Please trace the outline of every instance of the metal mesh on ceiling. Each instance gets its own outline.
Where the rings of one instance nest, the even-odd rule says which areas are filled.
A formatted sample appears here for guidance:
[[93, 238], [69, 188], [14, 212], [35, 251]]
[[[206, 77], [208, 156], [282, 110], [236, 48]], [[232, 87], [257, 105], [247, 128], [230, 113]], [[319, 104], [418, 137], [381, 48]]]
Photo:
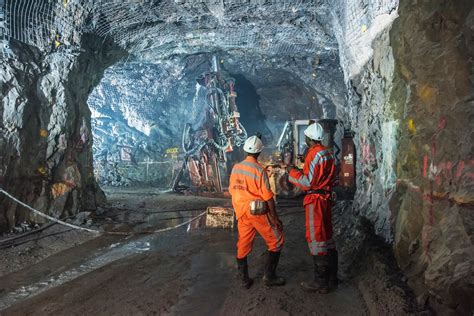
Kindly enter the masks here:
[[85, 32], [93, 33], [105, 38], [112, 38], [120, 45], [132, 53], [139, 55], [147, 51], [153, 51], [156, 57], [184, 53], [191, 53], [216, 49], [245, 49], [267, 54], [306, 55], [336, 48], [336, 42], [328, 24], [328, 14], [329, 6], [322, 0], [158, 0], [0, 0], [0, 36], [0, 41], [5, 45], [11, 38], [44, 49], [64, 47], [76, 47], [80, 45], [81, 35]]
[[[66, 0], [59, 1], [39, 0], [2, 0], [3, 3], [0, 7], [0, 16], [4, 16], [4, 23], [0, 28], [6, 40], [14, 39], [33, 46], [44, 48], [54, 44], [54, 40], [62, 41], [67, 45], [71, 45], [80, 41], [78, 30], [81, 22], [85, 16], [85, 11], [83, 6], [78, 3], [70, 3]], [[68, 34], [68, 37], [61, 38], [61, 34]]]
[[345, 0], [336, 0], [332, 11], [333, 19], [332, 23], [335, 36], [339, 45], [340, 62], [346, 78], [346, 80], [359, 72], [372, 55], [372, 42], [375, 36], [391, 23], [396, 16], [399, 0], [367, 0], [359, 1], [353, 0], [349, 1]]

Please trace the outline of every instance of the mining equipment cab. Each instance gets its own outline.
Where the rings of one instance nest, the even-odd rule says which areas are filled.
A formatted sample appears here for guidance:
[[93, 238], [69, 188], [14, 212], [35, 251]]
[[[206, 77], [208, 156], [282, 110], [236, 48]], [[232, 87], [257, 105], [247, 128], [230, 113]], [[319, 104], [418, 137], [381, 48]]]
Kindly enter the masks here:
[[332, 119], [309, 120], [294, 120], [286, 122], [277, 144], [277, 151], [274, 152], [266, 165], [273, 191], [279, 196], [285, 198], [292, 198], [303, 194], [301, 189], [291, 184], [288, 180], [288, 167], [292, 165], [302, 169], [307, 148], [305, 141], [304, 131], [308, 126], [314, 122], [320, 123], [324, 130], [323, 144], [332, 149], [336, 157], [337, 171], [337, 175], [335, 185], [333, 191], [336, 199], [352, 199], [355, 192], [355, 147], [353, 141], [353, 136], [351, 132], [347, 130], [344, 131], [344, 135], [341, 141], [341, 149], [337, 144], [334, 139], [337, 128], [338, 120]]

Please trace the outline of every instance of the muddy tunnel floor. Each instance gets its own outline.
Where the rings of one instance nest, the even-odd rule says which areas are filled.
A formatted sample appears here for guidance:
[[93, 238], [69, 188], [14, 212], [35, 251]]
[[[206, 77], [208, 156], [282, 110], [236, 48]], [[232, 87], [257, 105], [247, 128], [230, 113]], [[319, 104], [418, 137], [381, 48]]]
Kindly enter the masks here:
[[[341, 255], [340, 274], [342, 281], [338, 290], [325, 295], [320, 295], [303, 292], [299, 284], [312, 276], [312, 261], [307, 249], [304, 233], [304, 217], [299, 201], [281, 200], [278, 209], [285, 227], [286, 241], [278, 270], [287, 280], [287, 286], [275, 288], [264, 287], [262, 280], [266, 249], [262, 239], [257, 238], [253, 251], [249, 258], [250, 274], [256, 281], [250, 290], [241, 289], [236, 276], [235, 247], [237, 230], [205, 227], [203, 218], [189, 225], [158, 234], [110, 235], [79, 237], [57, 251], [45, 251], [44, 258], [29, 261], [20, 271], [5, 271], [0, 278], [0, 315], [95, 315], [99, 314], [128, 315], [172, 314], [177, 315], [260, 315], [264, 314], [281, 315], [364, 315], [370, 313], [405, 313], [414, 311], [409, 293], [405, 291], [402, 280], [386, 259], [382, 249], [373, 250], [366, 256], [368, 240], [362, 229], [350, 234], [341, 221], [335, 221]], [[95, 215], [93, 226], [99, 226], [109, 231], [136, 232], [174, 226], [199, 213], [208, 206], [229, 206], [231, 200], [178, 195], [142, 189], [107, 189], [108, 205], [101, 215]], [[5, 260], [13, 260], [23, 248], [39, 242], [54, 244], [60, 239], [51, 236], [38, 241], [34, 241], [6, 250]], [[348, 211], [345, 204], [337, 204], [334, 217]], [[352, 222], [352, 231], [363, 227]]]

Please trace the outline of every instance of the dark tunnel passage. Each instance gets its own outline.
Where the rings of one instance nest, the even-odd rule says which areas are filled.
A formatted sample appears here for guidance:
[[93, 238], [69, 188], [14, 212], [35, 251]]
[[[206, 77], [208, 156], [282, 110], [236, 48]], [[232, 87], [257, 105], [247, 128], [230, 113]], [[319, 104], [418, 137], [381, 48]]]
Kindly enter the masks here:
[[[168, 314], [243, 315], [266, 314], [472, 315], [474, 311], [473, 187], [474, 183], [473, 116], [474, 4], [470, 0], [224, 1], [0, 0], [0, 301], [0, 314]], [[243, 220], [234, 190], [250, 190], [235, 174], [262, 180], [254, 185], [268, 194], [250, 202], [243, 209], [263, 212], [270, 229], [264, 240], [257, 238], [247, 262], [254, 285], [247, 279], [243, 290], [234, 275], [246, 271], [240, 258]], [[318, 278], [319, 268], [327, 263], [342, 282], [326, 294], [307, 294], [300, 282]], [[304, 132], [312, 119], [322, 128], [309, 134], [326, 146], [318, 155], [307, 148]], [[324, 195], [329, 238], [318, 235], [323, 226], [310, 216]], [[332, 181], [317, 187], [316, 167], [331, 159], [337, 162], [331, 172]], [[239, 164], [252, 150], [262, 148], [255, 137], [250, 150], [245, 141], [259, 133], [264, 147], [256, 165], [252, 159]], [[270, 290], [267, 284], [279, 279], [269, 268], [277, 266], [287, 285]], [[279, 247], [267, 247], [270, 238]], [[282, 253], [280, 259], [266, 251]]]
[[264, 142], [268, 144], [273, 142], [273, 136], [267, 125], [266, 118], [260, 108], [260, 98], [254, 85], [242, 75], [232, 75], [236, 80], [236, 91], [238, 96], [236, 100], [236, 103], [241, 113], [241, 120], [249, 135], [255, 135], [260, 133]]

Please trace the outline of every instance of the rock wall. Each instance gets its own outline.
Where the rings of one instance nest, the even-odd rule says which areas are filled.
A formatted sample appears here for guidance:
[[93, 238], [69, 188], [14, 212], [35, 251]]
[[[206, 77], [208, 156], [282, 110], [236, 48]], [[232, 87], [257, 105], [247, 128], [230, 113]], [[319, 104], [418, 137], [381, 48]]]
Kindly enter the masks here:
[[[48, 53], [17, 42], [13, 42], [12, 49], [15, 55], [11, 58], [0, 60], [1, 73], [0, 81], [2, 102], [0, 106], [0, 186], [24, 202], [55, 217], [72, 215], [80, 210], [92, 210], [104, 197], [94, 180], [92, 169], [92, 138], [90, 120], [90, 112], [86, 100], [92, 89], [100, 80], [103, 70], [123, 55], [123, 51], [118, 49], [111, 44], [93, 36], [84, 35], [83, 44], [80, 50], [72, 51], [61, 46]], [[0, 231], [10, 229], [22, 221], [42, 222], [41, 218], [35, 218], [26, 210], [0, 195]]]
[[444, 304], [460, 313], [472, 314], [474, 307], [472, 299], [474, 295], [474, 251], [473, 240], [474, 218], [473, 208], [474, 204], [473, 117], [474, 94], [473, 69], [474, 3], [470, 1], [433, 1], [421, 3], [402, 1], [399, 11], [400, 17], [391, 34], [399, 81], [394, 96], [405, 96], [405, 102], [399, 103], [398, 110], [400, 125], [399, 148], [396, 164], [399, 191], [393, 199], [395, 243], [395, 253], [401, 266], [412, 280], [413, 287], [423, 293], [426, 287], [431, 296], [429, 303], [438, 309], [438, 304]]
[[100, 83], [93, 91], [88, 100], [88, 104], [92, 111], [92, 122], [94, 141], [93, 148], [96, 178], [100, 184], [111, 186], [150, 185], [168, 189], [174, 174], [181, 165], [171, 153], [181, 148], [181, 138], [184, 125], [190, 118], [196, 86], [195, 78], [209, 68], [205, 56], [194, 55], [187, 58], [176, 58], [164, 61], [160, 64], [144, 63], [134, 61], [116, 64], [105, 71], [104, 76]]
[[360, 57], [367, 60], [364, 67], [344, 69], [350, 92], [350, 105], [337, 114], [350, 121], [354, 131], [358, 155], [357, 183], [358, 191], [353, 205], [354, 211], [371, 221], [379, 234], [392, 244], [399, 265], [407, 275], [409, 285], [415, 290], [420, 305], [428, 305], [440, 313], [472, 314], [474, 253], [473, 240], [474, 219], [473, 208], [474, 163], [473, 158], [473, 58], [474, 4], [470, 1], [407, 1], [400, 1], [397, 20], [390, 18], [395, 12], [374, 18], [374, 22], [361, 30], [371, 34], [370, 47]]

